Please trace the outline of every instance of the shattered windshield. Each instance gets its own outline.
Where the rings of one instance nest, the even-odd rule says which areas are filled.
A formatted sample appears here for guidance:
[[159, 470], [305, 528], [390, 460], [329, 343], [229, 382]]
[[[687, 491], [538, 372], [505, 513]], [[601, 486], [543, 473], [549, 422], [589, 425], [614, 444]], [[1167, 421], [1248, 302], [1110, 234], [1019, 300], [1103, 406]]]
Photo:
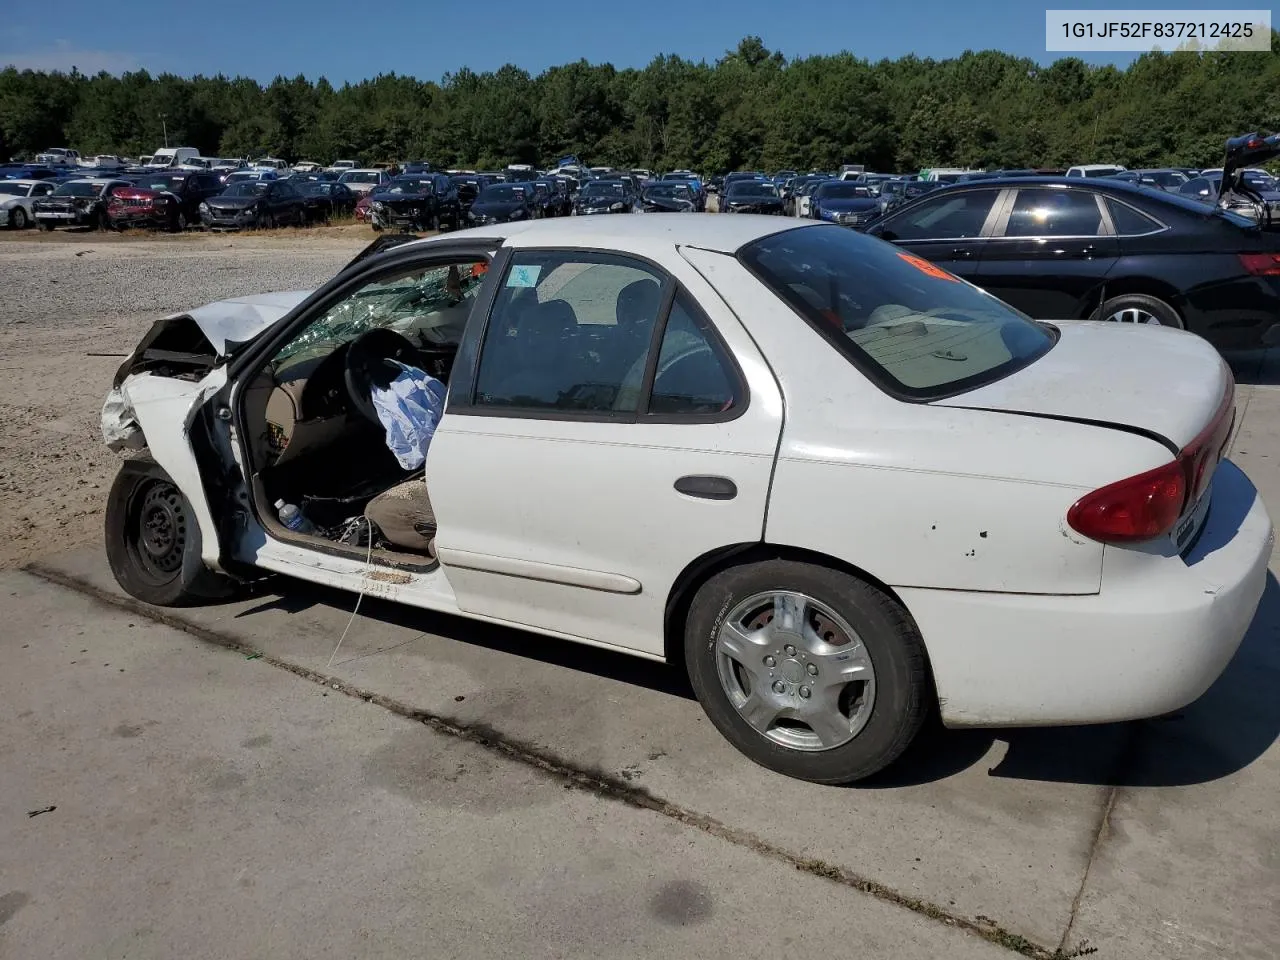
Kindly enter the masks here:
[[485, 260], [455, 265], [420, 268], [399, 276], [370, 283], [336, 304], [277, 353], [274, 359], [277, 369], [291, 361], [300, 362], [325, 356], [369, 330], [380, 328], [390, 329], [407, 337], [417, 346], [457, 344], [487, 268]]

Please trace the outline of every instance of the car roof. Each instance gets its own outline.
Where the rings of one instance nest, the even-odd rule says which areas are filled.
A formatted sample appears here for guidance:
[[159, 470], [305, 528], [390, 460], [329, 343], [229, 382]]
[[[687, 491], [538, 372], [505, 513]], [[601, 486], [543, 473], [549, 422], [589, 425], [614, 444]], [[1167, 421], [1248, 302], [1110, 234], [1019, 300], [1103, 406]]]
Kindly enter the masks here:
[[950, 194], [971, 189], [989, 189], [1005, 187], [1057, 186], [1065, 188], [1092, 189], [1101, 188], [1108, 191], [1125, 192], [1143, 196], [1150, 196], [1152, 191], [1128, 181], [1111, 178], [1093, 178], [1086, 181], [1081, 178], [1070, 178], [1063, 176], [1002, 176], [962, 182], [946, 187], [946, 193]]
[[513, 247], [562, 246], [624, 251], [656, 244], [677, 244], [731, 254], [752, 241], [787, 230], [817, 226], [817, 221], [761, 215], [718, 216], [695, 213], [672, 213], [659, 216], [554, 218], [518, 221], [470, 229], [415, 241], [405, 245], [427, 245], [454, 238], [465, 239], [468, 235], [480, 238], [500, 237]]

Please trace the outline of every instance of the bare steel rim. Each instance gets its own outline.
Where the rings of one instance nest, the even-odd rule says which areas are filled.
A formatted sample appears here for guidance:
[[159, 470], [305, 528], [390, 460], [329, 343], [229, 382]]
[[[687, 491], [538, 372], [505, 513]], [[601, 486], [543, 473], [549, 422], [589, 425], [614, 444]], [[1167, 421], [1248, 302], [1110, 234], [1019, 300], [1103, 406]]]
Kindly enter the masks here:
[[1128, 307], [1114, 312], [1105, 318], [1109, 322], [1132, 323], [1161, 325], [1161, 320], [1149, 311], [1136, 307]]
[[744, 720], [765, 737], [788, 749], [814, 752], [833, 749], [850, 741], [864, 729], [875, 703], [875, 678], [873, 664], [858, 634], [847, 622], [826, 605], [804, 594], [787, 591], [769, 591], [750, 596], [732, 608], [718, 629], [715, 642], [718, 679], [730, 701]]

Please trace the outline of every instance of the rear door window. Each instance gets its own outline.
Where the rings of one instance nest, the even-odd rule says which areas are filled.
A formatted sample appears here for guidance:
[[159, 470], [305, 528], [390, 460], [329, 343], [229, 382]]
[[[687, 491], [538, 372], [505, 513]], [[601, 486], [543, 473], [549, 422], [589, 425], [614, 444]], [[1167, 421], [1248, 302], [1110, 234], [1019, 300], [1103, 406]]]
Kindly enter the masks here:
[[1018, 191], [1004, 234], [1008, 237], [1086, 237], [1102, 235], [1106, 232], [1100, 208], [1094, 194], [1090, 191], [1073, 189], [1022, 188]]

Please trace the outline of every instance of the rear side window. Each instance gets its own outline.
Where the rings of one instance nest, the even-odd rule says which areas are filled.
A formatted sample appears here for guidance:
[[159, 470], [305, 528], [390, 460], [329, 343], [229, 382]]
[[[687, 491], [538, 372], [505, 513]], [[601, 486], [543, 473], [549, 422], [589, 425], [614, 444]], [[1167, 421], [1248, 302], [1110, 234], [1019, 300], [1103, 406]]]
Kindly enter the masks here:
[[1106, 202], [1117, 234], [1121, 236], [1133, 236], [1151, 233], [1161, 229], [1160, 223], [1126, 204], [1108, 198]]
[[1093, 193], [1074, 189], [1025, 189], [1019, 189], [1004, 235], [1008, 237], [1073, 237], [1101, 235], [1104, 231], [1101, 213]]
[[1053, 333], [1000, 301], [912, 253], [837, 226], [818, 225], [774, 233], [741, 248], [739, 258], [750, 271], [882, 388], [905, 399], [924, 401], [948, 396], [997, 380], [1033, 362], [1053, 346]]

